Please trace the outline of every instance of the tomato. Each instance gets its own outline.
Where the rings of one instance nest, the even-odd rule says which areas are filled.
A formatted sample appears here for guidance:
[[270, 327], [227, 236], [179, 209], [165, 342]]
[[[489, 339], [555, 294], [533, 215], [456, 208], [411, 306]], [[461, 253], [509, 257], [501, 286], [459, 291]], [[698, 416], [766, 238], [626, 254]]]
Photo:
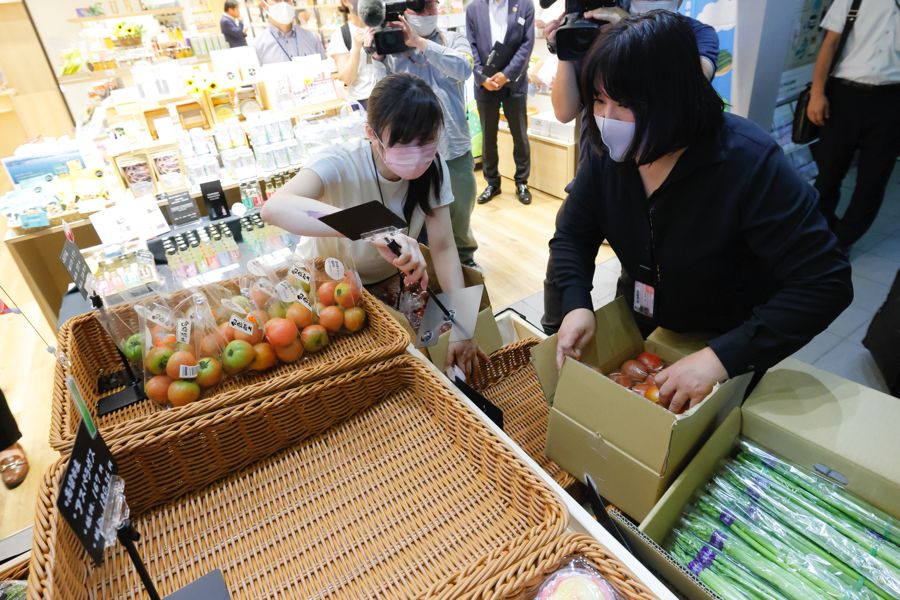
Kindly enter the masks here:
[[344, 314], [340, 307], [336, 306], [327, 306], [319, 316], [319, 324], [323, 326], [328, 332], [333, 333], [340, 331], [344, 321]]
[[292, 343], [298, 337], [298, 330], [296, 324], [291, 320], [284, 318], [273, 318], [268, 321], [265, 326], [265, 335], [269, 343], [277, 347], [283, 347]]

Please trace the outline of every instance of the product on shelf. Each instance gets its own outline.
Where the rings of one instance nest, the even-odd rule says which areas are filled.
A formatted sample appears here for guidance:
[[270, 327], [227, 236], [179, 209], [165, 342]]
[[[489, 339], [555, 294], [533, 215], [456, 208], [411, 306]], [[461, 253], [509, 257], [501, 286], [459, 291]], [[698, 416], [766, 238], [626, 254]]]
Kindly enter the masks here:
[[102, 297], [118, 294], [156, 282], [158, 277], [153, 256], [148, 250], [145, 242], [131, 241], [121, 244], [116, 244], [86, 249], [82, 252], [93, 276], [95, 290]]
[[576, 556], [571, 559], [560, 569], [548, 577], [537, 591], [535, 600], [618, 600], [622, 598], [596, 568], [583, 558]]
[[900, 526], [893, 518], [842, 489], [742, 439], [737, 457], [726, 462], [673, 531], [668, 546], [674, 558], [723, 599], [742, 598], [900, 598]]

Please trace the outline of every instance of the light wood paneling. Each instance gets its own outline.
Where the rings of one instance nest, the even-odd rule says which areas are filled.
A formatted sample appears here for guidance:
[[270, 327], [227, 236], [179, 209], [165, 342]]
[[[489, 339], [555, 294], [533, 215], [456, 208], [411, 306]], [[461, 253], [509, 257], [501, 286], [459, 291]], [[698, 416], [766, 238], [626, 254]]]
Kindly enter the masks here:
[[[529, 181], [530, 186], [553, 196], [560, 200], [565, 198], [565, 188], [574, 177], [577, 164], [576, 145], [537, 136], [529, 135], [531, 151], [531, 171]], [[515, 173], [515, 164], [513, 158], [513, 146], [512, 137], [507, 129], [498, 131], [498, 149], [499, 159], [498, 170], [503, 177], [512, 178]]]

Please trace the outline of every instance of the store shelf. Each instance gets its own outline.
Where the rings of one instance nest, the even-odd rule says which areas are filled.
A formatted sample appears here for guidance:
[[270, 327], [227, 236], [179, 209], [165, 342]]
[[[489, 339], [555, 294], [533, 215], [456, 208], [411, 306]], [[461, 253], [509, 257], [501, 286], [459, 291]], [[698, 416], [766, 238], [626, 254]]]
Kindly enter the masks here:
[[[59, 84], [75, 84], [93, 81], [99, 81], [107, 79], [111, 77], [116, 77], [130, 72], [132, 66], [124, 66], [113, 70], [93, 71], [89, 71], [81, 72], [70, 75], [62, 75], [57, 77]], [[203, 64], [212, 61], [208, 55], [196, 56], [178, 59], [171, 59], [167, 58], [153, 62], [152, 64], [164, 64], [174, 62], [183, 65]]]
[[168, 8], [163, 8], [140, 11], [126, 12], [114, 14], [71, 18], [67, 21], [71, 23], [78, 23], [93, 22], [107, 20], [124, 19], [143, 16], [151, 16], [175, 14], [179, 14], [184, 11], [184, 7], [172, 7]]

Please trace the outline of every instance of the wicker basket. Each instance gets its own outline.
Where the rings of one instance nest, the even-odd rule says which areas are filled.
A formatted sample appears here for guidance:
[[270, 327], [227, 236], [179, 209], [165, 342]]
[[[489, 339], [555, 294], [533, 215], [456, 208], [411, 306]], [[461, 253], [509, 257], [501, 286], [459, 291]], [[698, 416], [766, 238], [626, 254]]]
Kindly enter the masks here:
[[[479, 596], [485, 583], [562, 535], [567, 519], [560, 501], [425, 365], [405, 355], [246, 403], [235, 404], [110, 444], [123, 478], [136, 529], [142, 534], [139, 551], [163, 596], [212, 569], [221, 567], [233, 598], [401, 598], [424, 597], [458, 598]], [[29, 590], [35, 598], [142, 598], [139, 581], [121, 546], [107, 550], [103, 566], [94, 569], [55, 507], [65, 459], [49, 470], [38, 498]]]
[[472, 385], [488, 399], [504, 411], [504, 431], [564, 489], [576, 483], [576, 479], [547, 457], [545, 453], [549, 408], [534, 369], [530, 362], [530, 348], [540, 341], [536, 338], [528, 338], [501, 348], [490, 356], [490, 361], [473, 376]]
[[0, 568], [0, 581], [21, 580], [27, 579], [29, 570], [29, 560], [27, 556], [23, 556], [9, 562], [10, 563]]
[[[262, 395], [354, 369], [404, 352], [409, 343], [409, 337], [374, 297], [364, 291], [361, 304], [367, 313], [368, 326], [356, 334], [338, 337], [323, 350], [293, 364], [284, 364], [265, 372], [228, 379], [208, 396], [189, 406], [193, 409], [205, 412], [217, 407], [258, 397]], [[115, 345], [92, 312], [69, 319], [58, 332], [58, 347], [70, 360], [69, 372], [74, 376], [87, 405], [107, 442], [163, 424], [169, 424], [181, 419], [186, 407], [170, 410], [146, 400], [101, 417], [95, 411], [102, 396], [97, 391], [97, 376], [115, 372], [122, 368]], [[74, 440], [80, 417], [65, 384], [66, 371], [58, 362], [55, 370], [51, 419], [50, 444], [56, 451], [68, 452]], [[132, 307], [124, 305], [109, 312], [119, 312], [137, 323]]]
[[593, 565], [622, 596], [629, 600], [650, 600], [658, 598], [642, 583], [613, 555], [601, 544], [592, 538], [582, 534], [569, 534], [558, 539], [547, 546], [533, 553], [522, 562], [493, 579], [484, 587], [482, 598], [499, 598], [521, 600], [533, 598], [546, 578], [559, 569], [572, 557], [577, 555], [584, 558]]

